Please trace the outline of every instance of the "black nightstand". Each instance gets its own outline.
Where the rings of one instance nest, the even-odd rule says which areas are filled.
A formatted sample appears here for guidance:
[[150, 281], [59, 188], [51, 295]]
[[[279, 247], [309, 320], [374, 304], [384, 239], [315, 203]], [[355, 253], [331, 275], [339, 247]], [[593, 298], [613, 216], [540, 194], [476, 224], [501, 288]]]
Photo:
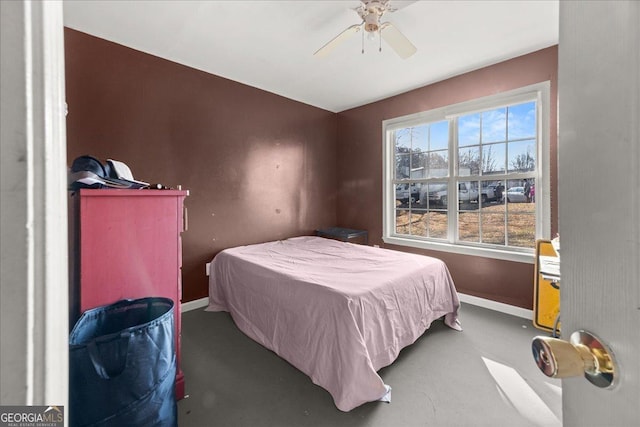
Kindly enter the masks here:
[[356, 243], [368, 244], [368, 231], [364, 230], [349, 229], [345, 228], [337, 227], [330, 227], [316, 230], [316, 235], [321, 237], [330, 238], [342, 241]]

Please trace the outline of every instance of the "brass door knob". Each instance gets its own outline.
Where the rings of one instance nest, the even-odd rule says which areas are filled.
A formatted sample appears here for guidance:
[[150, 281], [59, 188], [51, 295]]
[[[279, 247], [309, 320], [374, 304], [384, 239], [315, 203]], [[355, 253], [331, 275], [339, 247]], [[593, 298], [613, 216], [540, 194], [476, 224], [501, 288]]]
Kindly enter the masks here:
[[581, 330], [573, 333], [570, 338], [570, 342], [555, 338], [539, 336], [534, 338], [532, 342], [532, 350], [534, 359], [538, 367], [545, 375], [555, 378], [563, 378], [580, 376], [584, 375], [590, 382], [599, 387], [606, 388], [613, 387], [617, 376], [615, 363], [612, 352], [593, 334]]

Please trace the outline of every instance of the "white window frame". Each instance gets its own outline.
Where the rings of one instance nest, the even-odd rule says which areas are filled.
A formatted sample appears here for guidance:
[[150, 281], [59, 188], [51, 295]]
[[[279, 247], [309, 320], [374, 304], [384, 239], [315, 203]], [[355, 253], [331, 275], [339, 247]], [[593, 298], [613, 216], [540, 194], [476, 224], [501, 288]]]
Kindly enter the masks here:
[[[537, 188], [536, 197], [536, 239], [550, 238], [551, 228], [550, 191], [550, 82], [546, 81], [513, 90], [423, 112], [382, 121], [383, 161], [383, 241], [389, 244], [469, 255], [527, 263], [534, 263], [534, 249], [509, 247], [502, 249], [487, 247], [477, 243], [471, 244], [457, 240], [457, 220], [449, 220], [449, 230], [447, 239], [436, 241], [427, 238], [410, 236], [395, 233], [395, 203], [394, 168], [395, 150], [393, 134], [395, 130], [423, 123], [444, 120], [485, 110], [535, 100], [537, 104], [537, 130], [535, 183]], [[457, 147], [454, 140], [455, 129], [450, 129], [449, 148], [449, 180], [451, 188], [455, 188], [453, 182], [457, 182], [454, 170], [457, 166]], [[449, 217], [457, 214], [456, 198], [449, 198]]]

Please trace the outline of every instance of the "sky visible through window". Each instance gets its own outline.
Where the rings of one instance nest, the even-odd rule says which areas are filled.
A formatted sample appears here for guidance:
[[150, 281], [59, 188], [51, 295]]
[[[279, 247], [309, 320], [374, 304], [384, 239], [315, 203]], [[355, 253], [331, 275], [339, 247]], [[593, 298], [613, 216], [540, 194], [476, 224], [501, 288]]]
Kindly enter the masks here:
[[[536, 126], [536, 102], [531, 102], [514, 105], [462, 116], [458, 118], [458, 136], [459, 158], [463, 161], [478, 161], [482, 155], [482, 173], [486, 174], [499, 172], [504, 173], [506, 165], [509, 171], [519, 171], [532, 170], [535, 166]], [[474, 175], [479, 173], [479, 168], [471, 168], [469, 174]], [[470, 167], [467, 163], [462, 167]]]

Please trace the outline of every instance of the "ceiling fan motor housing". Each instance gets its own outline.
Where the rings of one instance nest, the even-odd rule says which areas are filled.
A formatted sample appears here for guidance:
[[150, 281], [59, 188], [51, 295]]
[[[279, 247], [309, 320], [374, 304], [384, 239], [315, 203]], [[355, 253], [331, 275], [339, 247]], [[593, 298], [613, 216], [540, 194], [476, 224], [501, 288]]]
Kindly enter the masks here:
[[364, 28], [366, 32], [377, 32], [380, 28], [380, 19], [383, 14], [387, 11], [388, 7], [387, 5], [388, 1], [381, 1], [373, 0], [371, 1], [365, 1], [359, 9], [359, 13], [362, 18], [364, 22]]
[[364, 28], [366, 32], [377, 32], [379, 29], [379, 17], [376, 15], [370, 14], [365, 16], [364, 21], [365, 21]]

